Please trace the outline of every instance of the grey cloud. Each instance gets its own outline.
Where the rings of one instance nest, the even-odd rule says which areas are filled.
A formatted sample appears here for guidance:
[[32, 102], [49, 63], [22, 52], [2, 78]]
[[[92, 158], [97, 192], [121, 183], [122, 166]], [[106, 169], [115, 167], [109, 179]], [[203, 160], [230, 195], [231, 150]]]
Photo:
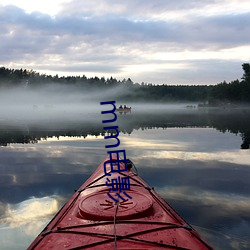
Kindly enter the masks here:
[[[126, 5], [112, 0], [103, 1], [97, 8], [97, 12], [103, 10], [92, 17], [89, 11], [97, 1], [89, 2], [87, 7], [82, 1], [74, 1], [70, 3], [75, 9], [79, 10], [80, 15], [68, 15], [72, 13], [70, 5], [65, 4], [65, 11], [54, 17], [37, 12], [29, 14], [23, 10], [14, 6], [0, 6], [0, 63], [5, 64], [13, 61], [16, 62], [20, 61], [35, 62], [37, 69], [45, 69], [78, 72], [76, 71], [115, 73], [123, 73], [123, 67], [127, 65], [137, 65], [151, 63], [162, 63], [156, 60], [143, 58], [144, 52], [173, 52], [186, 50], [195, 51], [203, 49], [208, 51], [235, 47], [249, 44], [250, 36], [249, 24], [250, 20], [250, 13], [234, 15], [196, 16], [187, 21], [179, 20], [174, 21], [150, 19], [137, 19], [133, 13], [145, 13], [145, 16], [151, 12], [156, 14], [158, 10], [165, 11], [177, 8], [197, 8], [201, 3], [195, 0], [187, 2], [183, 0], [177, 3], [161, 1], [145, 1], [142, 6], [140, 1], [129, 0]], [[157, 79], [175, 79], [177, 74], [186, 83], [188, 78], [199, 82], [198, 76], [199, 72], [210, 72], [210, 78], [212, 82], [222, 81], [225, 71], [212, 68], [208, 65], [211, 60], [197, 61], [184, 61], [197, 70], [197, 73], [189, 68], [154, 72], [145, 72], [142, 81], [149, 81], [156, 82], [151, 78], [158, 74]], [[230, 62], [222, 61], [223, 65], [228, 65], [226, 69], [230, 68]], [[50, 59], [54, 56], [59, 56], [58, 62]], [[236, 75], [236, 69], [233, 74], [231, 70], [226, 76]], [[109, 3], [113, 8], [105, 9]], [[126, 77], [139, 77], [139, 74]], [[211, 1], [202, 2], [203, 6]], [[214, 80], [211, 77], [211, 69], [213, 73]], [[241, 62], [234, 62], [234, 64], [241, 64]]]
[[210, 17], [196, 18], [191, 23], [185, 27], [183, 24], [183, 29], [187, 35], [186, 37], [189, 43], [195, 43], [193, 44], [202, 43], [204, 48], [204, 45], [220, 48], [232, 47], [245, 45], [249, 45], [250, 35], [250, 29], [248, 24], [250, 21], [250, 13], [244, 13], [246, 14], [214, 16]]
[[171, 11], [181, 10], [196, 9], [208, 4], [218, 3], [218, 1], [212, 1], [206, 0], [202, 1], [194, 0], [188, 0], [190, 1], [182, 0], [175, 1], [169, 0], [143, 0], [145, 1], [137, 0], [118, 1], [114, 0], [105, 0], [101, 2], [97, 0], [90, 0], [82, 1], [78, 0], [74, 0], [65, 4], [65, 9], [61, 12], [65, 15], [72, 15], [89, 16], [87, 17], [96, 16], [105, 16], [109, 14], [122, 17], [126, 16], [139, 17], [149, 17], [156, 13], [157, 15]]
[[[55, 71], [68, 72], [94, 72], [98, 73], [102, 72], [103, 73], [107, 73], [111, 72], [115, 73], [120, 71], [120, 67], [111, 64], [111, 65], [97, 64], [80, 65], [76, 63], [77, 64], [61, 66], [59, 65], [51, 65], [50, 69]], [[44, 66], [41, 66], [38, 68], [43, 69], [48, 69]]]
[[[149, 83], [162, 84], [191, 84], [189, 85], [198, 84], [202, 85], [209, 84], [215, 84], [224, 81], [230, 81], [236, 79], [240, 79], [242, 75], [241, 65], [244, 61], [233, 61], [223, 60], [208, 59], [204, 60], [186, 60], [184, 63], [188, 65], [185, 68], [181, 67], [173, 69], [165, 69], [148, 71], [143, 73], [143, 76], [145, 80], [141, 79], [141, 81], [145, 81]], [[174, 63], [176, 65], [183, 63], [183, 61], [170, 61], [170, 63]]]
[[[250, 37], [249, 25], [250, 19], [250, 13], [238, 15], [232, 15], [212, 17], [197, 17], [186, 23], [178, 21], [174, 22], [160, 21], [136, 21], [127, 17], [127, 18], [112, 16], [89, 18], [59, 16], [54, 19], [47, 15], [36, 13], [27, 14], [18, 8], [8, 6], [1, 9], [3, 24], [1, 21], [1, 30], [5, 32], [12, 29], [18, 33], [25, 35], [24, 40], [30, 46], [39, 43], [48, 46], [53, 45], [53, 36], [64, 36], [68, 39], [69, 43], [74, 43], [75, 39], [92, 43], [106, 41], [111, 45], [123, 43], [143, 42], [145, 43], [150, 42], [161, 41], [167, 43], [175, 43], [182, 47], [186, 47], [191, 48], [196, 46], [201, 47], [217, 46], [218, 47], [233, 47], [248, 44]], [[17, 45], [23, 43], [19, 36]], [[70, 36], [77, 36], [73, 38]]]

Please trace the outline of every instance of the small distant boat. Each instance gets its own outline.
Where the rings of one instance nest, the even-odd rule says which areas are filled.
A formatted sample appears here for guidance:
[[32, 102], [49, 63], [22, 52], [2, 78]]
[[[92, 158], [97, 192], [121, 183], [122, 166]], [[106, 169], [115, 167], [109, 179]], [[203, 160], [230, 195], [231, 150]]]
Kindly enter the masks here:
[[[146, 249], [150, 250], [163, 249], [180, 249], [205, 250], [212, 249], [190, 225], [180, 216], [175, 212], [171, 206], [167, 203], [145, 182], [133, 171], [134, 167], [133, 163], [129, 161], [126, 169], [124, 163], [120, 163], [119, 172], [112, 172], [112, 178], [120, 179], [129, 177], [130, 183], [130, 188], [126, 192], [130, 197], [126, 198], [121, 190], [113, 191], [107, 185], [107, 176], [104, 172], [104, 166], [107, 174], [111, 173], [110, 159], [107, 157], [83, 185], [76, 191], [72, 197], [57, 214], [39, 235], [29, 247], [28, 250], [37, 249], [72, 249], [130, 249]], [[115, 201], [108, 197], [108, 193], [119, 200]], [[112, 161], [117, 160], [116, 154], [112, 154]]]
[[191, 109], [195, 109], [197, 107], [194, 105], [187, 105], [186, 108]]
[[131, 109], [133, 108], [129, 107], [124, 106], [126, 107], [121, 107], [121, 106], [115, 110], [118, 112], [122, 112], [126, 113], [131, 112]]

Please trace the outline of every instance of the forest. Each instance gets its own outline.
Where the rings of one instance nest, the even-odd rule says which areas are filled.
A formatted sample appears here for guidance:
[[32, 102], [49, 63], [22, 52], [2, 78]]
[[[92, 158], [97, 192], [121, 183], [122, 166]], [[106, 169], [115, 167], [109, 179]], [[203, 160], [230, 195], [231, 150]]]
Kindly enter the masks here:
[[106, 79], [103, 77], [92, 77], [88, 78], [84, 75], [80, 76], [64, 76], [60, 77], [57, 75], [54, 76], [45, 74], [41, 74], [33, 70], [19, 69], [11, 69], [3, 67], [0, 67], [0, 88], [13, 88], [18, 87], [30, 89], [34, 89], [53, 84], [64, 85], [77, 88], [86, 93], [92, 90], [99, 90], [97, 91], [109, 90], [117, 87], [121, 90], [116, 97], [120, 100], [124, 100], [132, 102], [141, 101], [166, 103], [164, 102], [175, 102], [179, 101], [188, 102], [199, 102], [201, 106], [215, 106], [237, 104], [250, 104], [250, 64], [247, 63], [242, 64], [243, 74], [242, 78], [228, 82], [224, 81], [215, 85], [171, 85], [165, 84], [159, 85], [155, 85], [151, 83], [134, 83], [130, 78], [121, 80], [118, 80], [112, 77]]

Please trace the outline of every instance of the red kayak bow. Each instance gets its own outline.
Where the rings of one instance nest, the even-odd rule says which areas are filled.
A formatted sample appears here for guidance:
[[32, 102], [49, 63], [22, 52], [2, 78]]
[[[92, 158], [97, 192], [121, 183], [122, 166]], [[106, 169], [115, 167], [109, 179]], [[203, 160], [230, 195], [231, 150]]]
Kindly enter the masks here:
[[[130, 183], [130, 190], [126, 190], [127, 197], [122, 192], [118, 191], [119, 196], [107, 186], [107, 178], [111, 178], [104, 174], [104, 166], [109, 174], [112, 168], [108, 162], [111, 158], [107, 157], [99, 166], [89, 179], [76, 191], [72, 197], [63, 207], [33, 242], [28, 249], [111, 249], [144, 249], [190, 249], [194, 250], [203, 249], [212, 249], [189, 224], [174, 211], [172, 207], [168, 204], [129, 167], [129, 162], [127, 170], [122, 162], [120, 170], [112, 173], [112, 178], [120, 179], [129, 177]], [[116, 202], [108, 196], [108, 193], [119, 201]], [[115, 161], [117, 156], [113, 154], [111, 159]]]

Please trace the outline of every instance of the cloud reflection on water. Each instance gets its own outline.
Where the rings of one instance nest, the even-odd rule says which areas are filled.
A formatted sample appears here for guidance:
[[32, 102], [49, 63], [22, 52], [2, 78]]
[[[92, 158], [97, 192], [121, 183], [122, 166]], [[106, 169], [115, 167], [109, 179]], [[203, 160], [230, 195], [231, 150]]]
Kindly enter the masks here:
[[0, 240], [2, 249], [22, 249], [26, 245], [30, 244], [30, 243], [46, 225], [48, 220], [50, 220], [59, 209], [62, 205], [62, 198], [57, 196], [46, 196], [48, 197], [36, 198], [34, 197], [23, 201], [17, 204], [5, 204], [4, 214], [0, 218]]
[[249, 197], [250, 189], [249, 183], [250, 175], [250, 167], [249, 169], [250, 156], [248, 151], [237, 150], [234, 145], [240, 144], [240, 137], [227, 132], [222, 133], [214, 129], [206, 128], [188, 128], [183, 129], [177, 128], [155, 129], [148, 131], [143, 131], [139, 130], [134, 132], [133, 136], [121, 135], [121, 140], [128, 149], [128, 155], [136, 164], [140, 175], [146, 182], [155, 187], [156, 191], [180, 213], [186, 220], [199, 229], [199, 232], [217, 249], [250, 249], [250, 218], [249, 214], [250, 208], [250, 201]]
[[[134, 130], [131, 135], [123, 134], [119, 135], [121, 143], [120, 148], [125, 149], [128, 157], [136, 164], [140, 176], [159, 193], [189, 222], [197, 226], [206, 228], [204, 235], [217, 246], [224, 246], [220, 249], [241, 249], [243, 242], [249, 243], [246, 239], [249, 231], [250, 219], [248, 213], [250, 209], [249, 192], [250, 167], [248, 168], [250, 160], [249, 152], [236, 150], [234, 146], [240, 143], [240, 137], [229, 133], [222, 133], [213, 129], [206, 128], [198, 129], [168, 128], [166, 129]], [[30, 217], [28, 213], [44, 200], [53, 198], [55, 194], [68, 198], [74, 189], [78, 188], [90, 175], [106, 155], [105, 142], [102, 136], [82, 138], [53, 138], [30, 145], [11, 144], [8, 148], [2, 148], [0, 167], [1, 172], [0, 195], [0, 210], [2, 214], [0, 222], [2, 226], [1, 234], [6, 236], [4, 240], [15, 234], [20, 238], [15, 240], [22, 243], [21, 234], [25, 238], [23, 227], [27, 224], [22, 224], [22, 218], [28, 218], [38, 225], [37, 234], [41, 229], [39, 223], [43, 224], [45, 217], [41, 214], [37, 216], [41, 221], [36, 223], [36, 217]], [[216, 235], [212, 237], [208, 230], [212, 230], [224, 235], [217, 241]], [[9, 228], [15, 218], [20, 227]], [[36, 197], [38, 203], [34, 203], [28, 198], [32, 195]], [[47, 200], [54, 209], [53, 200]], [[230, 241], [223, 237], [231, 237]], [[45, 224], [50, 220], [48, 216]], [[45, 204], [42, 210], [47, 209]], [[26, 246], [31, 242], [26, 241]], [[238, 240], [234, 237], [242, 237]]]
[[233, 195], [217, 192], [208, 192], [200, 190], [196, 192], [188, 187], [176, 188], [177, 187], [171, 188], [167, 188], [157, 189], [157, 192], [179, 212], [180, 212], [182, 216], [196, 228], [201, 235], [217, 249], [249, 249], [250, 245], [250, 222], [249, 224], [250, 217], [249, 213], [250, 205], [250, 198], [238, 195]]
[[150, 159], [154, 158], [161, 159], [179, 159], [188, 160], [211, 161], [221, 161], [249, 166], [250, 158], [249, 151], [235, 150], [234, 146], [236, 143], [240, 143], [241, 139], [237, 136], [227, 133], [222, 133], [214, 129], [208, 128], [170, 128], [166, 129], [150, 130], [150, 133], [145, 133], [145, 131], [139, 130], [135, 131], [132, 136], [124, 135], [120, 135], [122, 143], [129, 151], [132, 154], [136, 157], [139, 155], [139, 158], [149, 157]]
[[[32, 225], [36, 220], [39, 221], [44, 217], [47, 217], [54, 214], [54, 213], [58, 211], [59, 208], [57, 199], [54, 197], [50, 197], [36, 198], [34, 197], [17, 204], [7, 204], [7, 206], [5, 210], [5, 215], [4, 217], [0, 219], [0, 222], [13, 228], [18, 227], [24, 224], [30, 224], [33, 220]], [[33, 234], [32, 231], [26, 231], [27, 234], [27, 232]]]

